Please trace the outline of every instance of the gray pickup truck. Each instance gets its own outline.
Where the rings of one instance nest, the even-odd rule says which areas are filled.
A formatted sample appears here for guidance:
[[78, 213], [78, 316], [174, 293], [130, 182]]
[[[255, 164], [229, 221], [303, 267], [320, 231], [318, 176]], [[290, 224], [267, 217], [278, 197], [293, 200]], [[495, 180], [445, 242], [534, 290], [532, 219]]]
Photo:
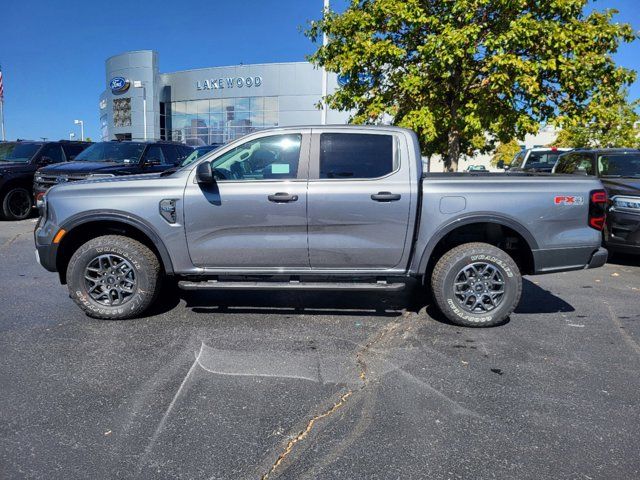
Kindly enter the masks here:
[[519, 303], [523, 275], [599, 267], [605, 263], [608, 254], [600, 245], [607, 198], [598, 179], [583, 177], [524, 174], [423, 174], [417, 135], [408, 130], [392, 127], [324, 126], [273, 129], [250, 134], [179, 168], [162, 173], [77, 182], [52, 187], [41, 202], [35, 237], [38, 260], [47, 270], [58, 272], [62, 283], [68, 283], [70, 296], [90, 316], [103, 319], [122, 319], [138, 316], [156, 300], [163, 277], [174, 277], [182, 289], [289, 289], [394, 291], [404, 288], [410, 276], [430, 287], [438, 307], [452, 323], [467, 326], [492, 326], [504, 321]]

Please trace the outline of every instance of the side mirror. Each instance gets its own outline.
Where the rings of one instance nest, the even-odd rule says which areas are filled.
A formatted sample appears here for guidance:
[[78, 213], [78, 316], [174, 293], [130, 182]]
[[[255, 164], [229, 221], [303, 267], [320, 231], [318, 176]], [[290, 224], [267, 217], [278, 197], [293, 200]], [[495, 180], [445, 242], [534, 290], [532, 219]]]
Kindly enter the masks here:
[[196, 173], [196, 181], [200, 184], [213, 184], [215, 181], [213, 174], [212, 168], [211, 167], [211, 163], [206, 161], [201, 163], [197, 166]]
[[39, 163], [43, 165], [53, 164], [53, 160], [51, 157], [47, 156], [42, 156], [40, 159]]

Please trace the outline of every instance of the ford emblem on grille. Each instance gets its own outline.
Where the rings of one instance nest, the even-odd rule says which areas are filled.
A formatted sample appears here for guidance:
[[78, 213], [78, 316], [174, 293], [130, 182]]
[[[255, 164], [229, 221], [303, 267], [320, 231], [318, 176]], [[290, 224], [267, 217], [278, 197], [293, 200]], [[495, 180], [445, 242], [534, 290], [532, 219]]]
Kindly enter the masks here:
[[56, 182], [57, 184], [62, 183], [68, 182], [68, 180], [69, 180], [67, 176], [59, 176], [58, 178], [57, 176]]

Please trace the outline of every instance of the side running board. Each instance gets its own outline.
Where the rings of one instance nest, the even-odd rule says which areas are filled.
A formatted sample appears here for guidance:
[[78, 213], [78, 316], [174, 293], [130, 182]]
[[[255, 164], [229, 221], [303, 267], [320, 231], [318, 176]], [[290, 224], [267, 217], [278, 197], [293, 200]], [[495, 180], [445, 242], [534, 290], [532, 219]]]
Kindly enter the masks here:
[[367, 283], [345, 282], [311, 282], [291, 281], [287, 282], [247, 281], [225, 281], [210, 280], [206, 281], [178, 281], [178, 288], [185, 290], [292, 290], [355, 291], [399, 291], [405, 288], [405, 283], [389, 283], [382, 281]]

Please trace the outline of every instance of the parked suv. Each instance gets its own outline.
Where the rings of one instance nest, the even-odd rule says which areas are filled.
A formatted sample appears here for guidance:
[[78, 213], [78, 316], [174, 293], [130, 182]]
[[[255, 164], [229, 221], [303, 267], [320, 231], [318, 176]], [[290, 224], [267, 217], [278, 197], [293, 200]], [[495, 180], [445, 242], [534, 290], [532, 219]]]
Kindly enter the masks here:
[[523, 174], [423, 174], [418, 137], [411, 131], [395, 127], [353, 126], [286, 127], [255, 132], [207, 154], [178, 170], [157, 174], [78, 182], [55, 186], [44, 196], [35, 236], [38, 259], [47, 270], [59, 272], [62, 283], [68, 283], [70, 297], [91, 317], [120, 320], [141, 314], [157, 298], [163, 276], [177, 276], [179, 287], [188, 290], [299, 289], [394, 292], [405, 287], [407, 278], [414, 278], [431, 287], [437, 306], [452, 323], [469, 326], [488, 326], [502, 323], [517, 306], [522, 290], [522, 275], [599, 267], [606, 261], [607, 251], [600, 246], [607, 197], [599, 180], [590, 177]]
[[503, 168], [512, 172], [523, 171], [529, 171], [547, 173], [551, 172], [559, 156], [564, 152], [572, 150], [568, 148], [544, 147], [537, 147], [523, 150], [516, 154], [510, 165], [506, 165], [501, 160], [496, 167]]
[[28, 217], [33, 207], [32, 186], [34, 175], [37, 169], [46, 165], [62, 163], [72, 160], [81, 152], [91, 144], [87, 142], [55, 141], [51, 142], [16, 141], [0, 143], [0, 216], [8, 220], [20, 220]]
[[34, 195], [38, 201], [50, 187], [57, 184], [86, 179], [107, 178], [116, 176], [147, 173], [157, 173], [179, 165], [194, 149], [179, 143], [161, 141], [149, 142], [125, 141], [108, 141], [96, 143], [76, 157], [74, 162], [58, 165], [48, 166], [37, 171], [33, 185]]
[[593, 175], [599, 177], [608, 193], [609, 199], [609, 206], [604, 236], [605, 243], [609, 249], [617, 251], [640, 254], [640, 150], [634, 149], [580, 149], [561, 155], [554, 169], [554, 173]]

